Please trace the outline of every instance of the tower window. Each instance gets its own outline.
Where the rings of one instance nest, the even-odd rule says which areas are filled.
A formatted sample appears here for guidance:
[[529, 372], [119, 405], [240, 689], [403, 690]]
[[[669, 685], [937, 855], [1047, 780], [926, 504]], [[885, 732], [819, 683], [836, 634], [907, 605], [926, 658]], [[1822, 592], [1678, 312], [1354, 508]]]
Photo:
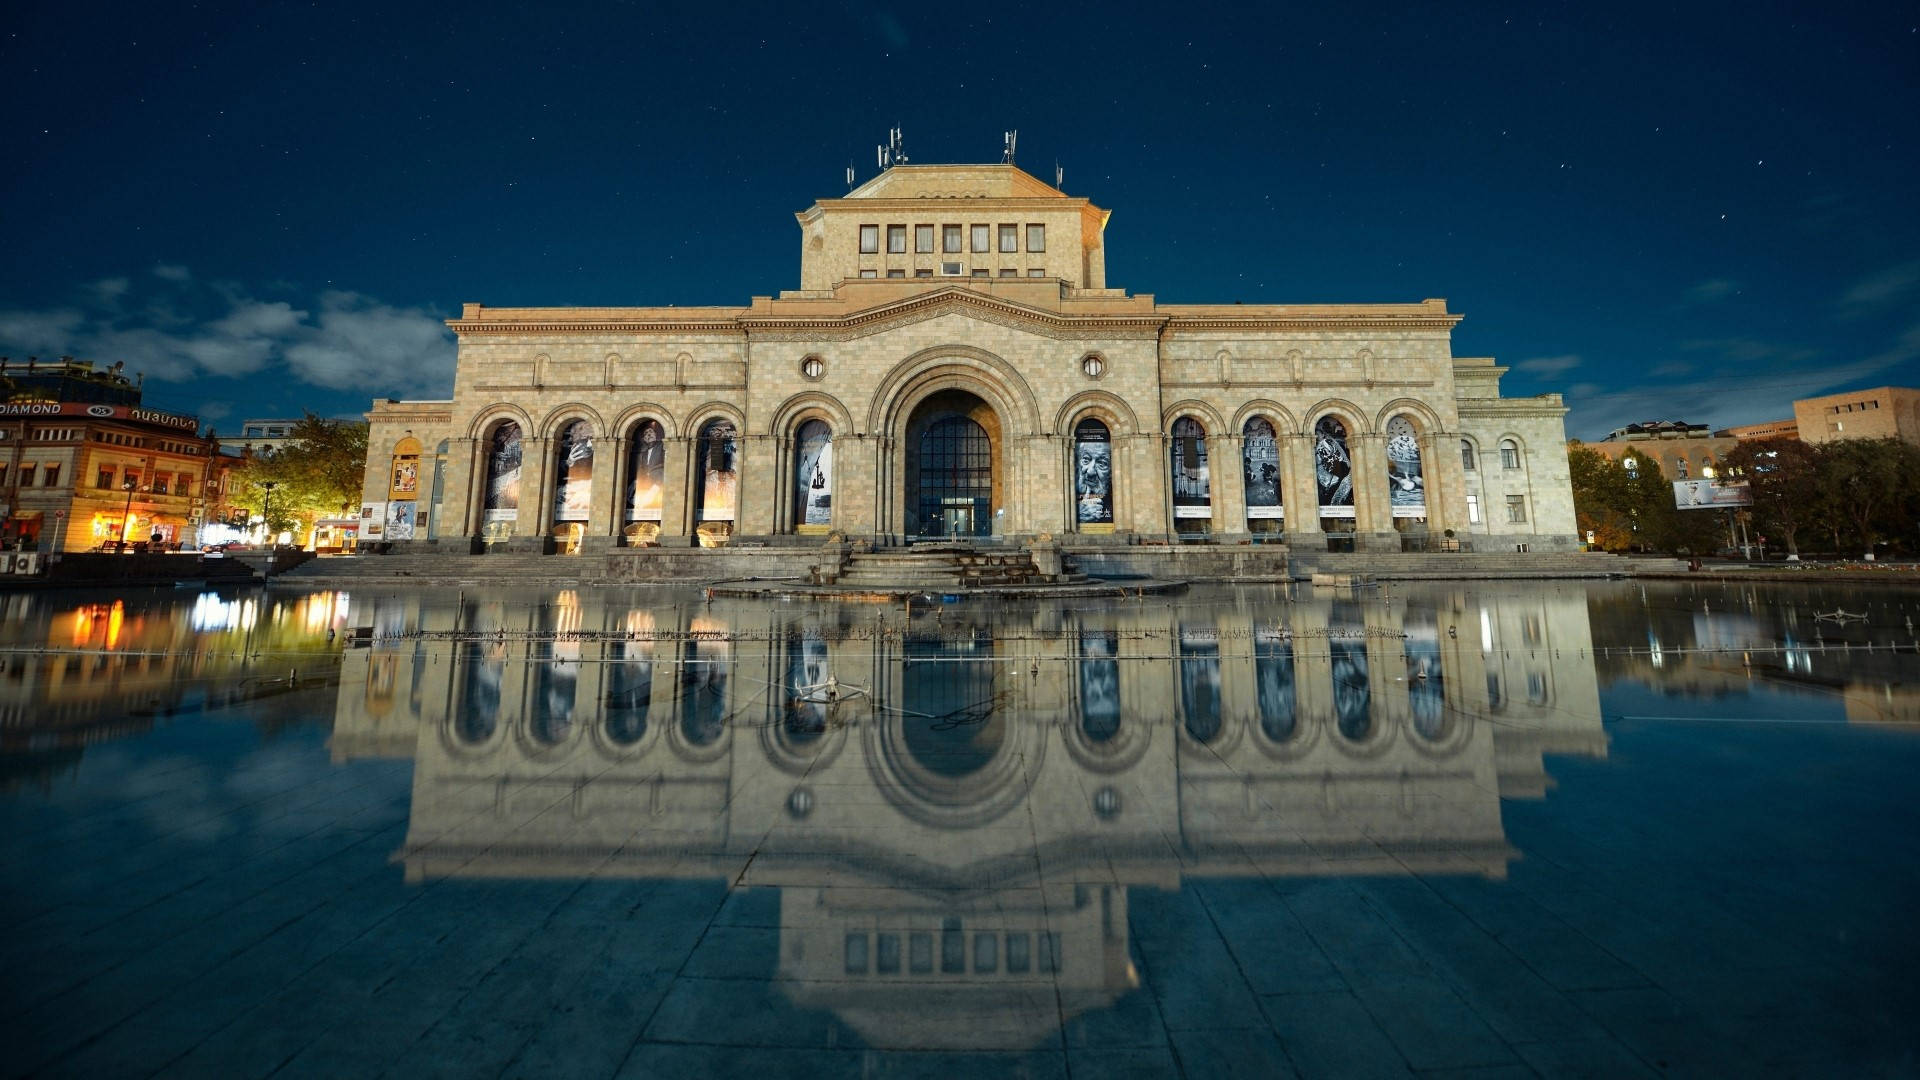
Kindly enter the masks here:
[[[859, 230], [859, 250], [861, 254], [873, 254], [879, 252], [879, 225], [860, 225]], [[264, 433], [259, 428], [247, 428], [247, 435], [255, 437], [262, 437]]]

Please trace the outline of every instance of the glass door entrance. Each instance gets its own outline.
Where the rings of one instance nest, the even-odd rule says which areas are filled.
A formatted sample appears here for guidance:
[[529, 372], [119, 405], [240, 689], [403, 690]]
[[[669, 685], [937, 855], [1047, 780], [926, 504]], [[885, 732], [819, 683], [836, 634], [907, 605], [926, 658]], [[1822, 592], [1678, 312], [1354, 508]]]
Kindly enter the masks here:
[[992, 448], [989, 436], [979, 423], [962, 416], [949, 416], [933, 422], [922, 435], [919, 448], [919, 537], [985, 536], [991, 532], [992, 474]]

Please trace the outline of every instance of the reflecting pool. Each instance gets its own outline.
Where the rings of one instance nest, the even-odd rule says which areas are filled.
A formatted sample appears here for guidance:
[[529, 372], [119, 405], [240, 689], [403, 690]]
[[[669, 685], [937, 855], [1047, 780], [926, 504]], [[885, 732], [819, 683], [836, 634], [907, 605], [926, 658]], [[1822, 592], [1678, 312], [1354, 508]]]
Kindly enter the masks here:
[[1919, 594], [1881, 588], [1480, 582], [1195, 590], [1181, 596], [1050, 605], [835, 606], [714, 599], [674, 589], [0, 595], [0, 805], [8, 1075], [937, 1075], [1664, 1075], [1908, 1074], [1915, 1070], [1920, 825], [1910, 790], [1920, 766]]

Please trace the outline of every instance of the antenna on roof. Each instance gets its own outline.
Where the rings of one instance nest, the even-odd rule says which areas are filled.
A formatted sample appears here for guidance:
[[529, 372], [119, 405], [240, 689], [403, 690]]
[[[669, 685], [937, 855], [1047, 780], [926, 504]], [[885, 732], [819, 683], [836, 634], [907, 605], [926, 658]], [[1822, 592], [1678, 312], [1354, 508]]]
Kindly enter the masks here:
[[1003, 164], [1011, 165], [1015, 163], [1018, 130], [1010, 130], [1003, 133]]
[[1056, 161], [1055, 170], [1056, 181], [1055, 182], [1055, 188], [1063, 190], [1064, 174], [1062, 166]]
[[855, 168], [850, 161], [846, 168], [846, 182], [849, 189], [854, 188], [855, 176]]
[[892, 164], [907, 164], [909, 159], [904, 147], [904, 139], [902, 129], [896, 126], [890, 130], [890, 141], [889, 154]]

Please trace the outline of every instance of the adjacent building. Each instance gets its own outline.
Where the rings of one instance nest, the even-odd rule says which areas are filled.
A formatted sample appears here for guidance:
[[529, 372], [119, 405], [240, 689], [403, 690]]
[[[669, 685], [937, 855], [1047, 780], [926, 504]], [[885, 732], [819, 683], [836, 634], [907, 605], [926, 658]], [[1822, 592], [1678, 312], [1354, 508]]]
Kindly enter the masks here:
[[0, 544], [31, 551], [83, 551], [122, 541], [172, 548], [197, 544], [200, 526], [225, 515], [226, 473], [234, 460], [220, 457], [216, 442], [200, 436], [197, 418], [142, 407], [138, 383], [119, 374], [120, 365], [96, 371], [91, 363], [63, 358], [57, 363], [4, 364], [12, 399], [0, 404]]
[[1794, 402], [1794, 416], [1800, 439], [1815, 444], [1850, 439], [1896, 438], [1920, 446], [1920, 389], [1889, 387], [1871, 389], [1798, 400]]
[[1575, 545], [1561, 396], [1503, 397], [1494, 359], [1454, 356], [1450, 334], [1461, 318], [1441, 300], [1379, 304], [1165, 304], [1108, 283], [1105, 234], [1110, 212], [1008, 165], [901, 166], [799, 212], [800, 287], [731, 307], [498, 308], [471, 302], [451, 323], [459, 344], [452, 398], [374, 404], [360, 540], [578, 550], [619, 546], [805, 542], [837, 534], [887, 545], [922, 539], [1055, 537], [1069, 543], [1285, 541], [1305, 549], [1416, 550], [1443, 536], [1486, 550], [1571, 550]]

